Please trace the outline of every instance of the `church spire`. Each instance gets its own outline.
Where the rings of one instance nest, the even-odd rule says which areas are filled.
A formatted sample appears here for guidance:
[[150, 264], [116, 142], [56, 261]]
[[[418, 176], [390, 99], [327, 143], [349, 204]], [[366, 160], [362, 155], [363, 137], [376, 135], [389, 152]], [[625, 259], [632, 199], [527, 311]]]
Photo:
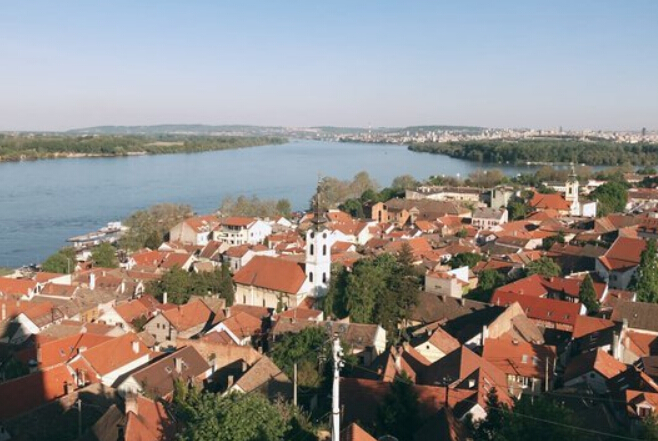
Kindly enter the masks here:
[[318, 181], [316, 190], [316, 194], [313, 202], [314, 216], [312, 220], [313, 223], [316, 227], [316, 229], [321, 225], [325, 224], [327, 221], [325, 214], [326, 212], [323, 206], [322, 195], [322, 177], [318, 175]]

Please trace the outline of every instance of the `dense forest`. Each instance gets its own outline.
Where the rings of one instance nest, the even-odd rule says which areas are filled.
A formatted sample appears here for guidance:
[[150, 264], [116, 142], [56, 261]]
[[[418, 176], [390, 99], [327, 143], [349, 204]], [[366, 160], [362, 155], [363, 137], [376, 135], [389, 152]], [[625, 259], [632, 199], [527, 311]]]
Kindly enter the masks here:
[[0, 134], [0, 162], [7, 161], [29, 160], [70, 156], [124, 156], [132, 154], [149, 154], [188, 153], [230, 149], [275, 144], [281, 144], [287, 142], [286, 138], [262, 136], [181, 136], [173, 135], [151, 136], [126, 135], [116, 136], [109, 135], [89, 136], [51, 135], [23, 135], [15, 136]]
[[636, 165], [652, 165], [658, 163], [658, 144], [640, 143], [632, 144], [607, 141], [579, 141], [545, 140], [497, 141], [466, 141], [442, 143], [414, 143], [408, 146], [410, 151], [443, 154], [456, 158], [491, 163], [508, 163], [515, 164], [531, 162], [546, 163], [566, 163], [574, 161], [592, 166], [629, 164]]

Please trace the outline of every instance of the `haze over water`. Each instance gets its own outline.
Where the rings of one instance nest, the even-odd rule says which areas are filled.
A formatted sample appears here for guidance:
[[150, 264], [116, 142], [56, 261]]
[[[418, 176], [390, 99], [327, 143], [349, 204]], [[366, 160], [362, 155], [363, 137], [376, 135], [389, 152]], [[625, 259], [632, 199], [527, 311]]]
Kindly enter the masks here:
[[535, 168], [480, 164], [437, 155], [410, 152], [403, 146], [384, 144], [364, 144], [306, 141], [293, 141], [287, 144], [202, 153], [130, 157], [58, 159], [16, 163], [0, 163], [0, 266], [18, 267], [24, 264], [40, 262], [65, 244], [66, 238], [96, 230], [110, 221], [124, 219], [131, 213], [158, 203], [169, 202], [190, 204], [198, 214], [214, 212], [226, 196], [255, 195], [261, 198], [288, 198], [296, 210], [305, 209], [316, 185], [318, 174], [347, 179], [364, 169], [383, 186], [389, 185], [394, 177], [408, 173], [421, 180], [431, 175], [466, 175], [479, 168], [500, 168], [509, 175], [530, 171]]

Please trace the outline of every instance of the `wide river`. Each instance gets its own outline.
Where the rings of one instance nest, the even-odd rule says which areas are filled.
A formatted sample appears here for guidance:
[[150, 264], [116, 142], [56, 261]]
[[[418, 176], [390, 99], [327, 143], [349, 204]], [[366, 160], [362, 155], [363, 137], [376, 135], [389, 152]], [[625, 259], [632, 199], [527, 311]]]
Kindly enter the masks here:
[[208, 213], [217, 209], [225, 196], [256, 195], [262, 198], [288, 198], [296, 210], [305, 208], [314, 191], [319, 174], [347, 179], [364, 169], [382, 185], [389, 185], [394, 177], [408, 173], [420, 179], [435, 175], [467, 175], [478, 168], [497, 167], [509, 175], [529, 171], [533, 168], [494, 165], [488, 166], [438, 155], [410, 152], [403, 146], [384, 144], [369, 144], [308, 141], [293, 141], [289, 144], [200, 153], [108, 158], [85, 158], [44, 160], [28, 162], [0, 163], [0, 266], [16, 267], [26, 264], [39, 262], [64, 245], [66, 238], [96, 230], [110, 221], [123, 219], [132, 212], [160, 202], [187, 203], [200, 213]]

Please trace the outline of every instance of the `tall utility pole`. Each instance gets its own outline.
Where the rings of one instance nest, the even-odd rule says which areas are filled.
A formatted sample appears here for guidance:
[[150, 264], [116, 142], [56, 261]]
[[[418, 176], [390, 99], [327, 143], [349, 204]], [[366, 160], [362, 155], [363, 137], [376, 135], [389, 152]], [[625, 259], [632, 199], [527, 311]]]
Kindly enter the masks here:
[[297, 406], [298, 402], [297, 392], [298, 386], [298, 380], [297, 363], [294, 363], [293, 380], [294, 385], [293, 394], [293, 403], [295, 407]]
[[333, 376], [332, 407], [332, 441], [340, 441], [340, 411], [339, 388], [340, 375], [339, 372], [340, 368], [344, 366], [342, 346], [341, 348], [340, 340], [336, 334], [334, 334], [332, 348], [334, 365]]

